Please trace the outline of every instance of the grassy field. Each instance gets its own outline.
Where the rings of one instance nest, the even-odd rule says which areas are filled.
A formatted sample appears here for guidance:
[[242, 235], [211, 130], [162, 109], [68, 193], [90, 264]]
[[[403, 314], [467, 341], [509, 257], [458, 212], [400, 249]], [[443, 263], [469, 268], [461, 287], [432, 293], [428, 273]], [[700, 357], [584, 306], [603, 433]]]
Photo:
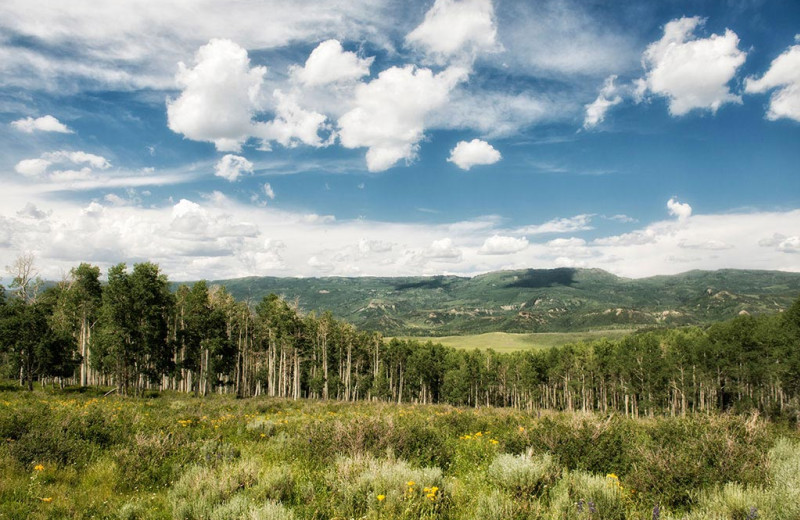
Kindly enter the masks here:
[[434, 337], [405, 337], [399, 339], [411, 339], [423, 342], [430, 340], [454, 348], [467, 350], [480, 349], [493, 349], [499, 352], [508, 352], [535, 349], [546, 349], [570, 343], [597, 340], [603, 338], [618, 339], [634, 331], [633, 330], [615, 329], [579, 332], [529, 333], [531, 334], [495, 332], [475, 335]]
[[239, 400], [220, 396], [151, 395], [146, 398], [103, 397], [102, 390], [18, 392], [10, 383], [0, 393], [0, 519], [61, 519], [66, 518], [256, 520], [319, 519], [565, 519], [569, 520], [734, 519], [795, 519], [800, 517], [800, 447], [797, 431], [751, 417], [729, 415], [639, 419], [572, 413], [540, 413], [506, 409], [467, 409], [451, 407], [258, 399]]

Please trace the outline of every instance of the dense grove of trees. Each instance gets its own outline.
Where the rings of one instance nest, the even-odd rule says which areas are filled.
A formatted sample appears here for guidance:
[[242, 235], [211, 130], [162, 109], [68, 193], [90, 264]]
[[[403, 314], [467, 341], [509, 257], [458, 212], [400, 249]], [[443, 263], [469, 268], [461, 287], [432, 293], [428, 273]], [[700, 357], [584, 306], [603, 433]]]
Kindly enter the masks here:
[[0, 356], [8, 375], [32, 389], [34, 382], [115, 386], [121, 394], [140, 394], [148, 389], [177, 391], [205, 395], [212, 392], [285, 397], [432, 403], [437, 402], [474, 406], [492, 405], [522, 408], [618, 412], [634, 416], [669, 413], [675, 415], [701, 411], [757, 409], [771, 414], [800, 409], [800, 299], [786, 312], [772, 316], [742, 316], [710, 327], [656, 330], [636, 333], [616, 341], [603, 340], [544, 350], [501, 354], [491, 351], [460, 351], [437, 344], [384, 338], [334, 319], [330, 313], [301, 315], [293, 306], [273, 294], [259, 302], [238, 302], [222, 287], [210, 287], [203, 281], [171, 291], [166, 277], [154, 263], [139, 263], [130, 270], [122, 263], [109, 269], [107, 283], [100, 283], [100, 268], [81, 263], [66, 280], [42, 292], [32, 270], [17, 266], [8, 297], [0, 285]]

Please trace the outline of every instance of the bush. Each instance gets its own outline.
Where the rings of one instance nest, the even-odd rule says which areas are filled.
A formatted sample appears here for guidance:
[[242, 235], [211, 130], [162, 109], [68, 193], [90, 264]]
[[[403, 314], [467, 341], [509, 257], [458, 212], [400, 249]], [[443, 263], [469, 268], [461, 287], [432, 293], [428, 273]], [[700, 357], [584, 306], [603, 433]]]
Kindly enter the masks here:
[[531, 496], [541, 494], [545, 487], [554, 483], [559, 473], [558, 469], [549, 453], [534, 457], [530, 452], [523, 455], [516, 456], [508, 454], [501, 454], [496, 457], [489, 467], [487, 473], [489, 480], [504, 490], [509, 492], [518, 497]]
[[629, 503], [625, 491], [619, 484], [619, 480], [611, 476], [603, 477], [580, 471], [566, 473], [553, 490], [549, 517], [553, 520], [581, 520], [588, 519], [621, 520], [628, 518], [627, 511]]
[[436, 467], [413, 468], [403, 460], [379, 460], [370, 456], [340, 457], [335, 464], [335, 470], [329, 476], [328, 481], [333, 483], [335, 516], [382, 516], [392, 518], [411, 518], [434, 517], [447, 497], [441, 470]]

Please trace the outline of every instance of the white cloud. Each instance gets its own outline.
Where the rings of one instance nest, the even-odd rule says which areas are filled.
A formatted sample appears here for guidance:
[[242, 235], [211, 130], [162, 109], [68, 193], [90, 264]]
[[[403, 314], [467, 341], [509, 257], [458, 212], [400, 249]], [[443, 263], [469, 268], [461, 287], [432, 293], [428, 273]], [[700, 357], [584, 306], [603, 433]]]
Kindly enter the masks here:
[[387, 2], [371, 0], [332, 0], [315, 4], [313, 9], [304, 9], [291, 2], [268, 0], [253, 2], [249, 0], [230, 0], [222, 6], [214, 0], [195, 0], [191, 2], [163, 2], [155, 9], [150, 0], [133, 0], [106, 5], [100, 10], [94, 0], [76, 0], [54, 3], [47, 0], [8, 0], [3, 2], [0, 20], [0, 33], [18, 35], [20, 39], [36, 42], [36, 48], [25, 49], [4, 40], [0, 44], [0, 84], [19, 86], [38, 90], [45, 89], [61, 93], [78, 89], [170, 89], [176, 63], [213, 38], [233, 39], [248, 49], [274, 49], [298, 42], [321, 41], [335, 37], [343, 41], [361, 41], [368, 38], [379, 47], [387, 47], [390, 33], [397, 22], [387, 15], [391, 6]]
[[453, 91], [448, 102], [431, 114], [431, 126], [438, 128], [466, 129], [478, 131], [486, 138], [502, 137], [512, 135], [533, 124], [545, 122], [571, 120], [579, 106], [569, 96], [563, 95], [544, 94], [535, 92], [509, 93], [462, 84]]
[[633, 223], [639, 221], [634, 218], [624, 214], [617, 214], [610, 216], [604, 216], [605, 219], [619, 222], [624, 223]]
[[31, 117], [17, 120], [12, 122], [11, 125], [18, 130], [27, 133], [32, 133], [35, 131], [65, 133], [72, 133], [74, 132], [52, 115], [46, 115], [35, 119]]
[[30, 159], [20, 160], [15, 167], [15, 171], [27, 177], [38, 177], [42, 175], [52, 163], [45, 159], [38, 158], [34, 159]]
[[496, 40], [497, 32], [494, 17], [494, 9], [491, 0], [437, 0], [426, 14], [423, 22], [407, 35], [406, 41], [410, 46], [420, 49], [437, 62], [444, 63], [447, 58], [463, 54], [472, 58], [479, 52], [500, 50]]
[[577, 0], [538, 0], [534, 2], [519, 1], [503, 3], [499, 23], [499, 38], [506, 51], [500, 58], [510, 69], [536, 76], [567, 78], [572, 82], [576, 78], [601, 78], [613, 73], [633, 72], [639, 63], [637, 35], [637, 27], [618, 17], [602, 15], [588, 2]]
[[175, 80], [182, 91], [178, 99], [167, 99], [168, 126], [171, 130], [194, 140], [213, 142], [219, 151], [238, 151], [252, 133], [252, 118], [260, 106], [261, 87], [268, 69], [260, 66], [251, 68], [247, 51], [232, 41], [224, 39], [213, 39], [197, 51], [193, 69], [181, 62]]
[[709, 38], [696, 38], [694, 31], [706, 21], [699, 17], [685, 17], [667, 22], [662, 38], [648, 46], [641, 57], [647, 73], [641, 83], [643, 90], [669, 99], [669, 112], [677, 117], [695, 109], [706, 109], [715, 112], [721, 105], [731, 102], [741, 102], [741, 98], [730, 91], [728, 84], [734, 77], [739, 67], [745, 62], [746, 53], [738, 48], [739, 38], [732, 30], [726, 29], [723, 35], [712, 34]]
[[711, 239], [698, 242], [694, 242], [689, 240], [682, 240], [677, 243], [678, 247], [685, 249], [694, 249], [714, 251], [724, 250], [733, 248], [734, 246], [719, 240]]
[[391, 243], [378, 240], [370, 240], [363, 238], [359, 240], [358, 247], [359, 251], [363, 254], [380, 253], [385, 253], [391, 251], [393, 247]]
[[101, 156], [81, 151], [62, 151], [43, 153], [42, 158], [54, 163], [60, 163], [69, 162], [75, 164], [88, 164], [91, 168], [106, 169], [111, 166], [110, 162], [105, 158]]
[[294, 147], [301, 143], [311, 146], [318, 147], [326, 146], [332, 143], [332, 138], [324, 142], [318, 133], [329, 128], [325, 123], [327, 116], [316, 112], [305, 110], [299, 106], [294, 96], [285, 94], [279, 90], [275, 90], [274, 96], [277, 101], [276, 116], [272, 121], [257, 124], [256, 135], [264, 140], [262, 149], [269, 149], [269, 141], [276, 141], [286, 147]]
[[265, 183], [263, 186], [263, 191], [264, 193], [269, 199], [274, 200], [276, 195], [270, 183]]
[[520, 252], [528, 247], [528, 241], [526, 237], [518, 238], [508, 236], [498, 235], [496, 234], [486, 239], [478, 251], [479, 255], [506, 255]]
[[431, 242], [430, 246], [425, 249], [422, 253], [423, 258], [439, 261], [457, 262], [461, 260], [462, 256], [462, 251], [454, 246], [452, 239], [448, 238], [443, 238]]
[[411, 161], [416, 157], [418, 142], [423, 138], [426, 116], [433, 110], [447, 103], [450, 91], [468, 75], [465, 69], [451, 67], [437, 74], [426, 68], [418, 69], [410, 65], [403, 67], [392, 67], [380, 73], [378, 77], [370, 82], [358, 85], [355, 92], [355, 107], [338, 119], [339, 137], [342, 145], [347, 148], [367, 147], [367, 166], [370, 171], [380, 171], [388, 169], [401, 160]]
[[554, 219], [539, 225], [526, 226], [515, 230], [515, 233], [520, 234], [534, 235], [538, 234], [559, 233], [570, 233], [580, 231], [592, 230], [591, 222], [594, 215], [588, 214], [582, 214], [567, 218], [560, 218]]
[[66, 183], [89, 180], [92, 174], [92, 169], [88, 167], [85, 167], [80, 169], [75, 169], [55, 170], [50, 173], [49, 179], [56, 183]]
[[291, 75], [306, 86], [320, 86], [340, 82], [354, 81], [364, 76], [368, 76], [370, 67], [375, 57], [359, 58], [357, 54], [344, 50], [339, 40], [331, 39], [320, 43], [311, 53], [305, 63], [304, 67], [292, 67], [290, 71]]
[[800, 236], [789, 236], [779, 233], [775, 233], [771, 238], [763, 239], [758, 242], [758, 245], [762, 247], [769, 247], [781, 252], [788, 253], [800, 253]]
[[667, 203], [667, 207], [670, 215], [677, 216], [679, 221], [684, 221], [688, 219], [692, 214], [692, 210], [691, 206], [687, 203], [682, 203], [678, 202], [676, 198], [671, 198]]
[[34, 178], [42, 177], [51, 165], [77, 164], [75, 165], [88, 164], [88, 166], [78, 170], [62, 169], [51, 172], [49, 176], [50, 180], [61, 182], [84, 179], [92, 172], [92, 168], [101, 169], [108, 169], [111, 165], [107, 159], [101, 156], [81, 151], [60, 151], [43, 153], [40, 158], [21, 160], [15, 167], [15, 171], [27, 177]]
[[[444, 265], [453, 274], [475, 274], [493, 270], [566, 265], [604, 268], [618, 275], [639, 277], [701, 269], [734, 268], [800, 270], [800, 210], [754, 213], [694, 214], [683, 222], [673, 218], [645, 225], [625, 235], [605, 236], [592, 240], [569, 235], [539, 243], [530, 241], [527, 247], [513, 254], [479, 254], [487, 236], [522, 238], [514, 230], [502, 229], [503, 220], [492, 217], [444, 224], [398, 223], [363, 220], [337, 220], [330, 217], [298, 213], [240, 202], [215, 192], [197, 200], [183, 199], [166, 205], [112, 204], [105, 202], [76, 202], [29, 190], [29, 183], [8, 183], [0, 193], [0, 265], [10, 263], [18, 250], [25, 248], [37, 251], [45, 277], [53, 279], [83, 261], [99, 264], [103, 270], [118, 262], [144, 258], [158, 263], [173, 280], [209, 279], [259, 275], [310, 276], [322, 274], [388, 276], [442, 274]], [[588, 218], [557, 219], [538, 227], [541, 232], [589, 226]], [[30, 202], [33, 208], [17, 213], [23, 203]], [[316, 256], [320, 269], [307, 263]], [[47, 218], [37, 218], [43, 211], [47, 207]]]
[[17, 215], [24, 218], [28, 218], [37, 220], [41, 220], [47, 218], [51, 212], [47, 212], [39, 209], [34, 203], [28, 202], [22, 210], [17, 211]]
[[215, 166], [215, 175], [223, 178], [231, 182], [235, 182], [242, 174], [248, 173], [253, 174], [254, 164], [244, 157], [231, 154], [227, 154], [221, 158]]
[[452, 162], [462, 169], [467, 170], [476, 165], [489, 165], [498, 162], [501, 158], [501, 153], [485, 141], [478, 139], [473, 139], [471, 142], [461, 141], [451, 150], [450, 156], [447, 161]]
[[619, 94], [619, 90], [614, 83], [617, 78], [617, 75], [610, 75], [606, 80], [596, 99], [590, 104], [585, 105], [586, 111], [583, 127], [589, 129], [594, 127], [604, 120], [606, 112], [612, 107], [622, 102], [622, 98]]
[[781, 118], [788, 118], [800, 122], [800, 45], [793, 45], [772, 61], [769, 69], [759, 80], [752, 77], [747, 78], [745, 82], [745, 91], [749, 93], [762, 93], [775, 89], [770, 98], [769, 110], [766, 115], [767, 119], [774, 120]]

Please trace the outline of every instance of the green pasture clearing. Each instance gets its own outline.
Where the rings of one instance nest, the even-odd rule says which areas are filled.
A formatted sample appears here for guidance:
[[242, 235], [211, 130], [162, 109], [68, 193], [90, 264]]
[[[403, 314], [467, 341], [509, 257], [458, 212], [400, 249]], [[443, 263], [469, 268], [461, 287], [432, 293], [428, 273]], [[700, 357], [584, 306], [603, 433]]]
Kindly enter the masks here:
[[631, 329], [611, 329], [603, 330], [576, 332], [528, 333], [516, 333], [494, 332], [474, 335], [431, 337], [404, 337], [398, 339], [408, 339], [423, 342], [430, 341], [454, 348], [466, 350], [481, 349], [492, 349], [498, 352], [508, 352], [524, 350], [540, 350], [583, 341], [591, 341], [606, 338], [615, 340], [635, 331]]

